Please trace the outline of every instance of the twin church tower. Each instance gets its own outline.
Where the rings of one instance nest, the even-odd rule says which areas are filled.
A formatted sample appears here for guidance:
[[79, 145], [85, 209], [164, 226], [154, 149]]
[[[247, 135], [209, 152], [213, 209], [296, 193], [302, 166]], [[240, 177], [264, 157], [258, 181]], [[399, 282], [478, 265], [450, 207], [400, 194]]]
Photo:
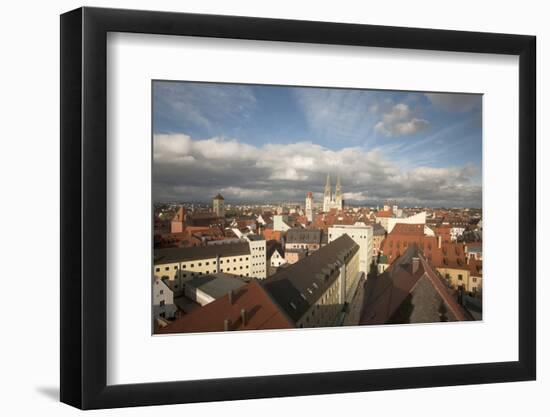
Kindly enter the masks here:
[[[344, 203], [342, 193], [342, 189], [339, 175], [337, 178], [335, 193], [333, 196], [330, 181], [330, 176], [331, 175], [327, 174], [327, 179], [325, 187], [323, 203], [323, 212], [328, 213], [331, 209], [335, 209], [339, 211], [343, 210], [343, 205]], [[308, 192], [306, 196], [306, 201], [305, 210], [306, 216], [309, 222], [313, 221], [313, 192]]]
[[330, 176], [328, 173], [325, 186], [323, 204], [323, 211], [326, 212], [330, 211], [332, 209], [343, 210], [343, 204], [342, 189], [339, 175], [337, 178], [336, 186], [334, 196], [332, 193], [330, 180]]

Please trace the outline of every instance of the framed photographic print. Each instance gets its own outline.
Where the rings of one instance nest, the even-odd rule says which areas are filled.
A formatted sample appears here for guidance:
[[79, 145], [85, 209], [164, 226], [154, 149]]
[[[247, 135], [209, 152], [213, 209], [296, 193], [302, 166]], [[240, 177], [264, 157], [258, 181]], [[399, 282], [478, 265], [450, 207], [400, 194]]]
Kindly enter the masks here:
[[531, 36], [146, 11], [82, 8], [61, 15], [61, 401], [85, 409], [533, 380], [536, 376], [535, 257], [536, 240], [535, 143], [535, 38]]

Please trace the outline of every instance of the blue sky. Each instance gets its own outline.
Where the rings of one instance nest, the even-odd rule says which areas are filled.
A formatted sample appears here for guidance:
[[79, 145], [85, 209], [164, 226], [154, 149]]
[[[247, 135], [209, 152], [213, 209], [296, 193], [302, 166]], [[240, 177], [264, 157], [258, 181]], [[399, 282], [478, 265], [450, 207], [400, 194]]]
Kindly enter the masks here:
[[481, 121], [482, 95], [428, 93], [347, 89], [156, 81], [153, 85], [154, 195], [159, 200], [208, 200], [210, 194], [222, 191], [227, 199], [238, 201], [301, 199], [304, 192], [312, 191], [319, 196], [327, 173], [341, 176], [348, 201], [360, 204], [376, 204], [387, 198], [395, 199], [407, 205], [481, 206], [481, 180], [482, 138]]

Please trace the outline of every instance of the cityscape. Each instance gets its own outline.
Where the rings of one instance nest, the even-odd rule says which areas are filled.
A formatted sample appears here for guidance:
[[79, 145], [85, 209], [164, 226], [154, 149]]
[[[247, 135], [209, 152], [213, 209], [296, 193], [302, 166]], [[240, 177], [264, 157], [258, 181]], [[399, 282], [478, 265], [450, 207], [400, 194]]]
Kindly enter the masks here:
[[481, 155], [481, 95], [210, 83], [154, 81], [153, 86], [153, 214], [152, 334], [167, 334], [454, 322], [482, 320], [483, 279]]

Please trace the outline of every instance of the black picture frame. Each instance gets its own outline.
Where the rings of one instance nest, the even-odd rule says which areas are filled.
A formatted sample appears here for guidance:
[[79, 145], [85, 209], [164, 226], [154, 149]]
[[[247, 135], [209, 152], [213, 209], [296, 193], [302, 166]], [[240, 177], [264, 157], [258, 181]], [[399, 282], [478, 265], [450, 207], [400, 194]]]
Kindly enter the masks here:
[[[532, 36], [273, 19], [96, 8], [84, 7], [61, 15], [61, 311], [61, 401], [79, 408], [88, 409], [338, 393], [533, 380], [536, 376], [536, 73], [536, 38]], [[106, 99], [107, 92], [106, 49], [108, 32], [120, 32], [328, 44], [517, 55], [519, 59], [519, 260], [519, 361], [507, 362], [334, 372], [118, 385], [107, 386], [107, 284], [106, 280], [107, 198], [107, 122]]]

